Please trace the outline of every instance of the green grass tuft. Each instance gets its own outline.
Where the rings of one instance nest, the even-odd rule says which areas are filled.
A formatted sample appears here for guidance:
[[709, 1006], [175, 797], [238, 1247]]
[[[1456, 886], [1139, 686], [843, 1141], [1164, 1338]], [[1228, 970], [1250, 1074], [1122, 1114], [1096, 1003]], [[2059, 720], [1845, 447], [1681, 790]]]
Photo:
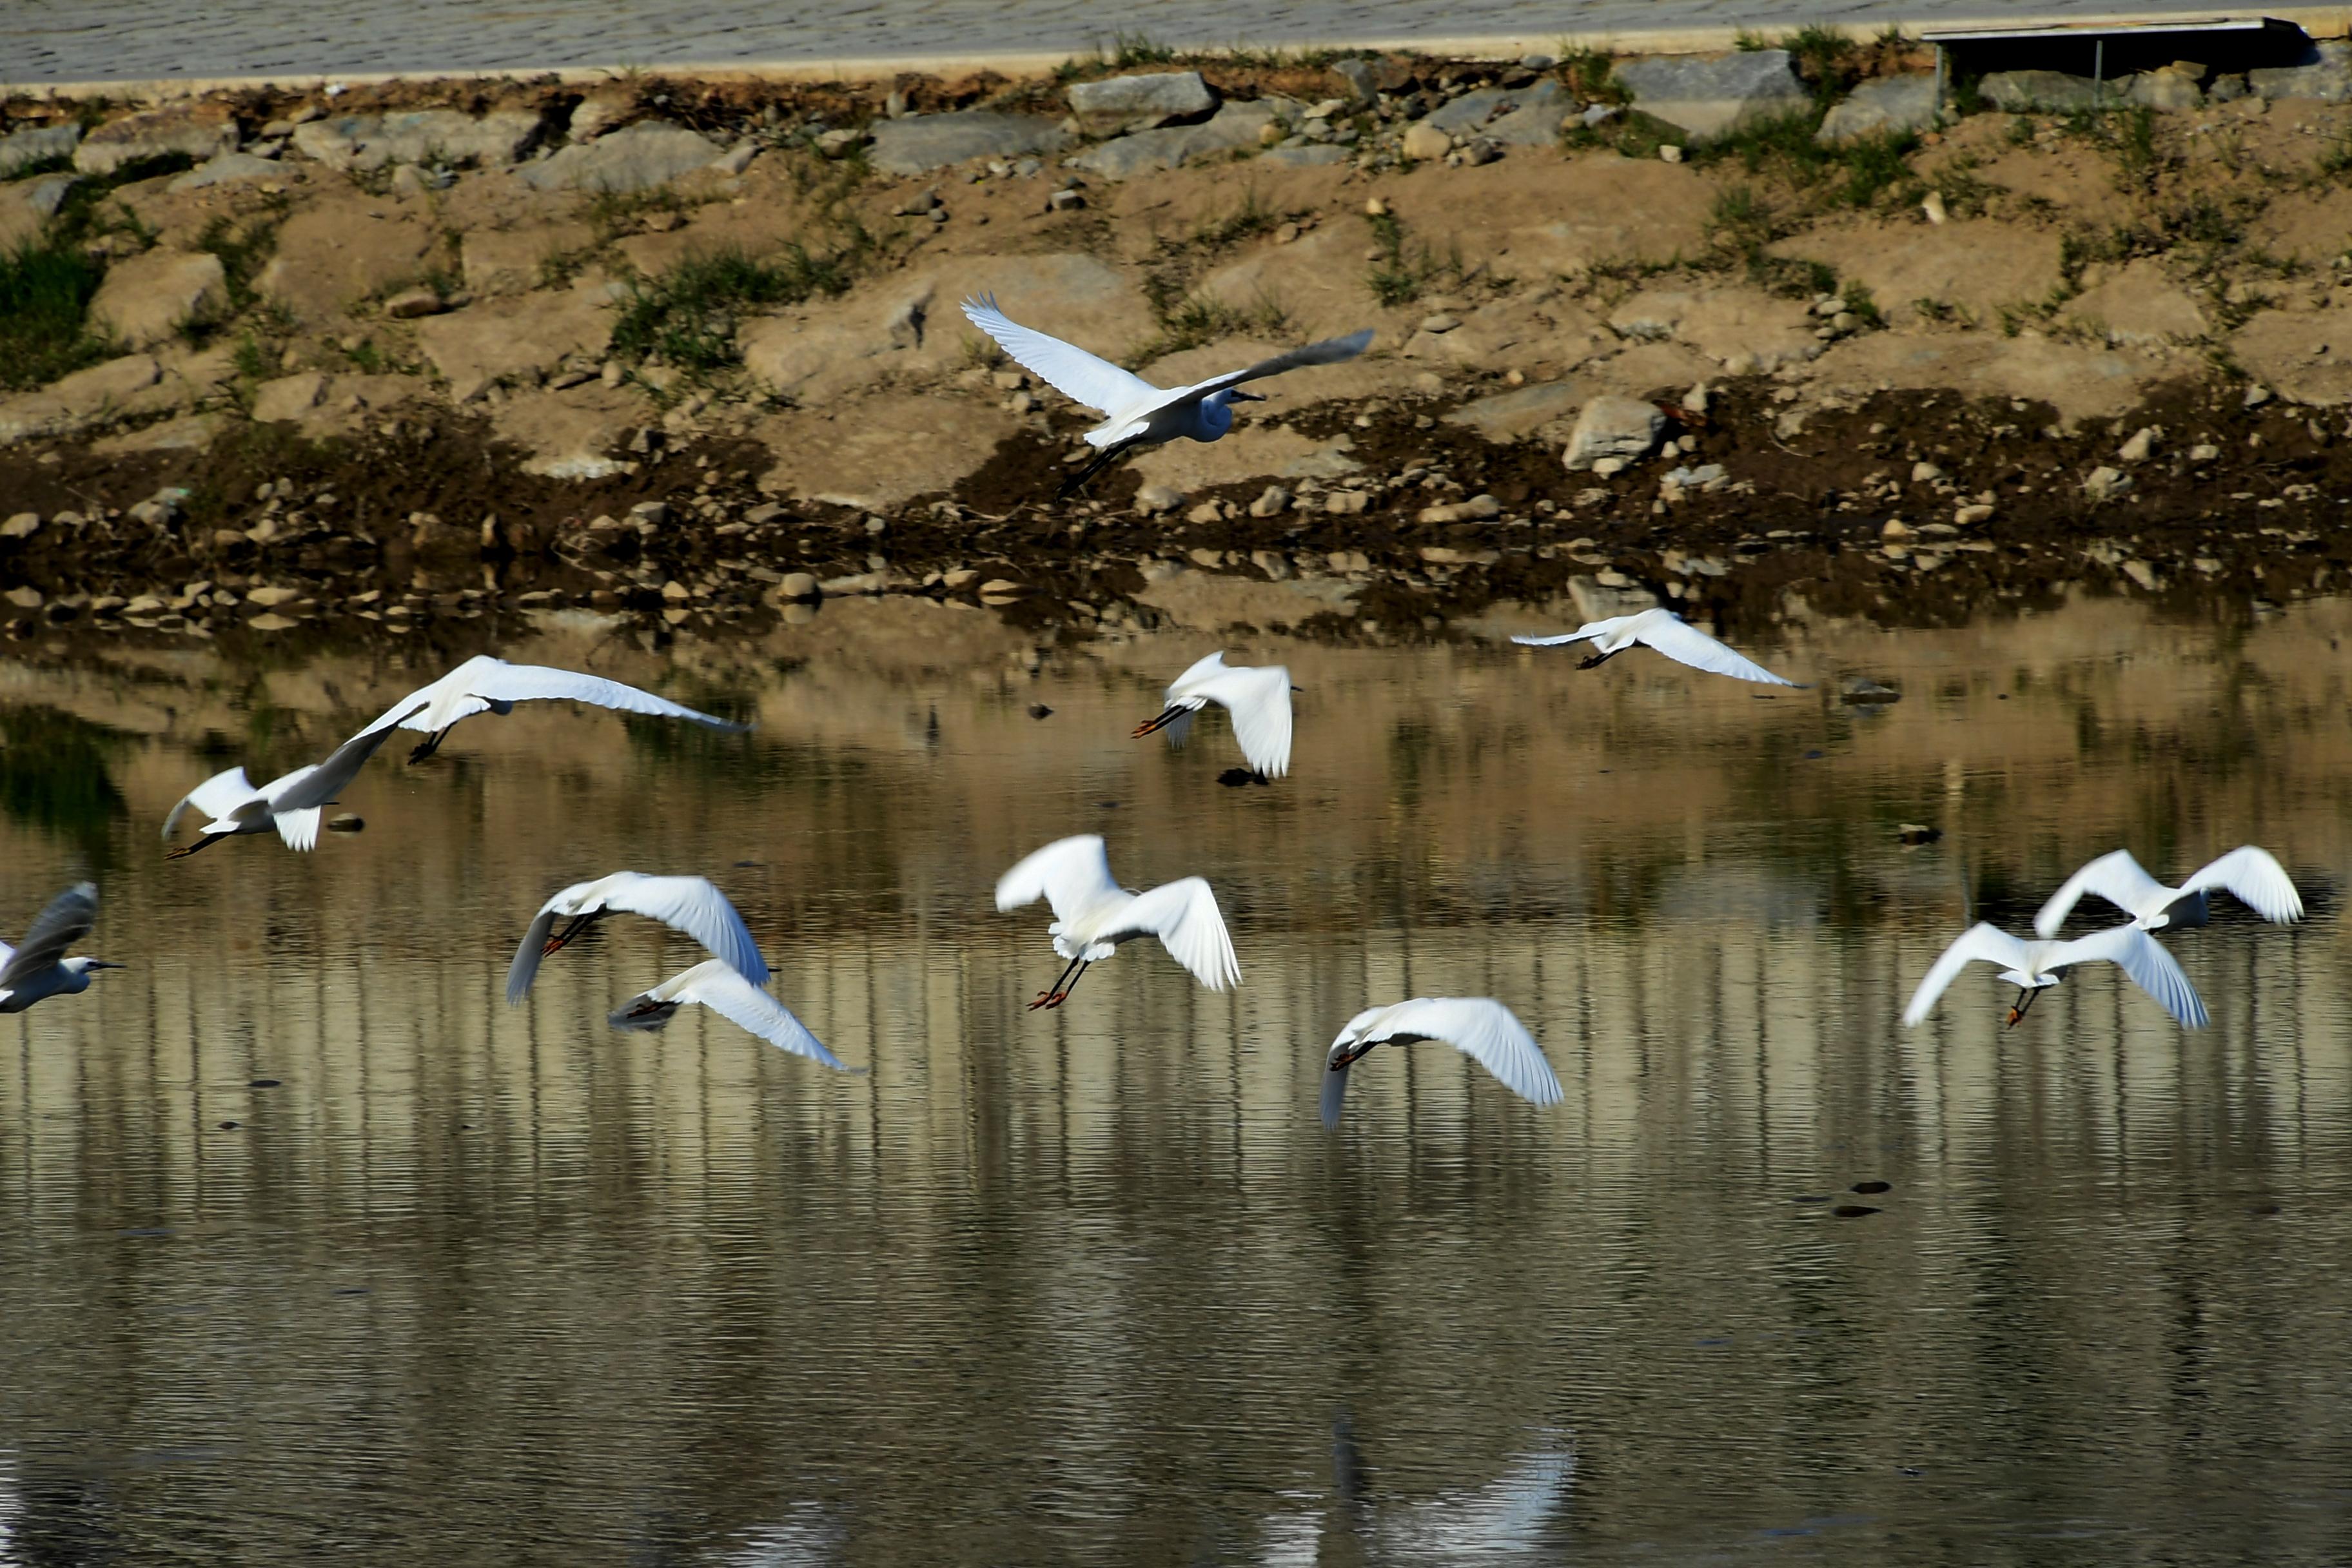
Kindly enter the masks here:
[[733, 250], [690, 258], [656, 279], [635, 281], [614, 327], [611, 342], [614, 355], [635, 363], [655, 359], [692, 374], [703, 376], [740, 362], [735, 334], [741, 315], [751, 310], [799, 303], [815, 296], [843, 294], [854, 280], [858, 257], [854, 250], [819, 257], [794, 243], [772, 260], [760, 260]]
[[0, 254], [0, 387], [26, 388], [43, 384], [106, 357], [111, 346], [106, 336], [89, 326], [89, 306], [105, 275], [103, 265], [52, 231]]

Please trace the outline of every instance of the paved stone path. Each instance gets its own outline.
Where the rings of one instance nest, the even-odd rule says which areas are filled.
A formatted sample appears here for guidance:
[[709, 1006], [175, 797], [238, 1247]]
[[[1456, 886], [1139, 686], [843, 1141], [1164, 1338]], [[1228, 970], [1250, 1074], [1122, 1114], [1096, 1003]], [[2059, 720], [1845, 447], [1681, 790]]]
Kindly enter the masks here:
[[[1072, 0], [0, 0], [0, 83], [53, 82], [713, 65], [791, 65], [1088, 54], [1120, 29], [1189, 47], [1516, 37], [1538, 47], [1559, 37], [1744, 26], [1773, 31], [1816, 20], [1866, 32], [1898, 17], [1910, 26], [1988, 17], [2012, 20], [2110, 13], [2112, 0], [1457, 0], [1440, 7], [1423, 1], [1141, 0], [1126, 7]], [[2137, 14], [2212, 10], [2191, 0], [2137, 0]]]

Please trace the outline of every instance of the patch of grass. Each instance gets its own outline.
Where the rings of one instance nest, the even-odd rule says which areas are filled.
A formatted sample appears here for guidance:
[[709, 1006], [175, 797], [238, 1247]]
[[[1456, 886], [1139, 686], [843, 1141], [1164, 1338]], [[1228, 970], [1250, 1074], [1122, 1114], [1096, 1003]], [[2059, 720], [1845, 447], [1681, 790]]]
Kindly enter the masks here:
[[735, 333], [742, 313], [757, 308], [795, 304], [819, 295], [837, 295], [848, 289], [861, 258], [856, 252], [815, 255], [795, 242], [768, 261], [730, 250], [690, 258], [655, 280], [635, 279], [611, 333], [614, 355], [632, 363], [654, 360], [702, 377], [740, 362]]
[[1833, 27], [1810, 25], [1782, 37], [1777, 46], [1790, 53], [1800, 78], [1809, 85], [1825, 108], [1850, 89], [1861, 76], [1861, 48], [1852, 37]]
[[1158, 358], [1214, 342], [1224, 337], [1245, 333], [1276, 336], [1287, 331], [1291, 322], [1287, 310], [1273, 298], [1263, 295], [1246, 308], [1196, 294], [1173, 299], [1152, 298], [1151, 302], [1160, 326], [1158, 333], [1129, 354], [1130, 365], [1141, 365]]
[[89, 306], [104, 277], [104, 265], [52, 230], [0, 254], [0, 386], [21, 388], [36, 387], [106, 357], [112, 346], [105, 334], [89, 325]]
[[1906, 202], [1925, 188], [1906, 161], [1918, 145], [1916, 135], [1907, 132], [1873, 133], [1825, 146], [1815, 140], [1825, 109], [1818, 103], [1808, 110], [1738, 124], [1718, 138], [1691, 147], [1689, 161], [1702, 165], [1737, 161], [1748, 174], [1773, 175], [1811, 192], [1826, 206], [1867, 209], [1890, 193]]
[[1220, 218], [1206, 220], [1194, 231], [1193, 245], [1216, 249], [1273, 231], [1284, 221], [1281, 215], [1260, 201], [1255, 186], [1244, 190], [1242, 203], [1234, 212]]
[[1735, 34], [1734, 47], [1737, 52], [1760, 52], [1776, 46], [1765, 36], [1742, 27]]
[[20, 165], [7, 177], [10, 182], [24, 181], [52, 174], [71, 173], [75, 170], [70, 153], [59, 153]]
[[1845, 280], [1840, 292], [1843, 309], [1853, 315], [1864, 325], [1873, 329], [1883, 329], [1887, 323], [1869, 288], [1859, 279], [1850, 278]]
[[632, 231], [646, 216], [658, 211], [683, 215], [690, 210], [689, 205], [675, 192], [663, 185], [635, 192], [598, 191], [589, 197], [579, 215], [593, 229], [599, 247]]
[[1605, 51], [1589, 47], [1563, 47], [1558, 68], [1561, 81], [1574, 93], [1590, 101], [1620, 104], [1630, 102], [1631, 94], [1615, 77], [1613, 57]]
[[1390, 212], [1366, 217], [1381, 257], [1371, 263], [1367, 283], [1381, 304], [1391, 306], [1408, 303], [1419, 298], [1427, 285], [1443, 275], [1460, 276], [1462, 266], [1458, 252], [1442, 259], [1424, 243], [1408, 239], [1401, 221]]
[[1744, 184], [1728, 186], [1719, 193], [1710, 209], [1706, 227], [1710, 241], [1744, 258], [1778, 237], [1778, 216], [1769, 202], [1751, 186]]
[[2352, 173], [2352, 132], [2338, 131], [2324, 146], [2315, 167], [2320, 176], [2332, 179]]
[[1111, 69], [1123, 69], [1139, 66], [1174, 63], [1179, 53], [1173, 47], [1159, 42], [1143, 34], [1114, 34], [1110, 47], [1103, 56]]

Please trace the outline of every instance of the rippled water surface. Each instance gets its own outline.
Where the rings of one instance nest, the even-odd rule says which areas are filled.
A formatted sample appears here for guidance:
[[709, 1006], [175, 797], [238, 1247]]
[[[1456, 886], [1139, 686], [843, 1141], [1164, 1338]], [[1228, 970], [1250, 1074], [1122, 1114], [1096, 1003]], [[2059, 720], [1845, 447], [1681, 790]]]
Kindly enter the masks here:
[[[470, 721], [424, 767], [387, 752], [344, 797], [367, 827], [300, 857], [257, 837], [166, 866], [155, 833], [174, 797], [212, 770], [305, 762], [448, 658], [341, 657], [252, 668], [215, 657], [82, 649], [0, 662], [0, 931], [85, 873], [105, 898], [89, 950], [134, 966], [0, 1025], [0, 1562], [747, 1563], [2335, 1562], [2352, 1556], [2352, 972], [2340, 909], [2352, 794], [2352, 605], [2316, 602], [2228, 627], [2084, 601], [2061, 614], [1930, 633], [1794, 626], [1757, 650], [1819, 687], [1774, 696], [1633, 655], [1600, 668], [1493, 643], [1349, 649], [1242, 637], [1235, 660], [1286, 659], [1301, 692], [1297, 774], [1272, 788], [1219, 786], [1236, 756], [1221, 719], [1180, 752], [1126, 737], [1202, 636], [1046, 648], [978, 612], [842, 604], [761, 645], [651, 654], [572, 626], [503, 652], [590, 667], [759, 720], [742, 741], [553, 710]], [[1915, 1032], [1895, 1016], [1939, 946], [1980, 915], [2016, 928], [2077, 861], [2125, 844], [2162, 874], [2249, 840], [2280, 854], [2314, 910], [2291, 930], [2231, 912], [2170, 944], [2211, 1005], [2213, 1027], [2185, 1035], [2109, 971], [2079, 973], [2004, 1034], [2005, 991], [1979, 968]], [[779, 994], [864, 1077], [835, 1077], [690, 1010], [662, 1036], [613, 1034], [604, 1011], [698, 956], [681, 937], [620, 920], [551, 961], [527, 1007], [503, 1005], [503, 969], [533, 908], [562, 883], [622, 868], [709, 873], [733, 893], [775, 963]], [[1206, 874], [1229, 914], [1245, 982], [1217, 996], [1139, 945], [1097, 969], [1059, 1013], [1024, 1010], [1056, 970], [1041, 909], [996, 915], [992, 879], [1029, 847], [1099, 830], [1130, 886]], [[1315, 1120], [1321, 1050], [1359, 1006], [1415, 994], [1496, 994], [1530, 1023], [1568, 1091], [1538, 1110], [1433, 1046], [1368, 1058], [1336, 1136]], [[1901, 688], [1888, 708], [1840, 702], [1850, 672]]]

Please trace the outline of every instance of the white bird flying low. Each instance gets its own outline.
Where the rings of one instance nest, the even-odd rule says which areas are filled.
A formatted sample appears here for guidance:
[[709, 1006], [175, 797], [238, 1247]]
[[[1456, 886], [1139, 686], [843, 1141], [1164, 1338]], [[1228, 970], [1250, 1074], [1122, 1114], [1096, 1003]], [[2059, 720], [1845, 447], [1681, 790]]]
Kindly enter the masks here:
[[192, 807], [208, 815], [196, 841], [167, 851], [167, 858], [183, 858], [228, 837], [275, 830], [290, 848], [308, 851], [316, 846], [324, 805], [331, 804], [389, 737], [389, 730], [369, 730], [344, 742], [322, 763], [300, 767], [260, 787], [253, 786], [241, 765], [205, 780], [174, 805], [163, 826], [163, 837], [169, 842], [182, 816]]
[[998, 881], [996, 908], [1003, 912], [1045, 898], [1057, 919], [1048, 928], [1056, 953], [1069, 961], [1055, 984], [1029, 1004], [1031, 1009], [1060, 1006], [1089, 964], [1109, 958], [1122, 942], [1143, 936], [1157, 937], [1166, 951], [1209, 989], [1219, 992], [1240, 983], [1239, 966], [1213, 894], [1204, 879], [1190, 877], [1139, 894], [1122, 889], [1111, 876], [1103, 838], [1087, 834], [1057, 840], [1027, 856]]
[[403, 698], [366, 728], [365, 734], [396, 726], [426, 733], [429, 738], [413, 749], [409, 762], [419, 763], [437, 751], [451, 728], [464, 719], [487, 711], [507, 715], [517, 702], [530, 700], [572, 700], [630, 713], [679, 719], [731, 732], [744, 732], [750, 726], [697, 710], [646, 691], [598, 677], [546, 667], [514, 665], [489, 656], [476, 656], [432, 683]]
[[2221, 856], [2195, 873], [2176, 889], [2158, 883], [2124, 849], [2091, 860], [2075, 872], [2035, 915], [2034, 929], [2041, 938], [2055, 937], [2074, 906], [2085, 895], [2100, 897], [2132, 915], [2134, 926], [2143, 930], [2203, 926], [2209, 921], [2208, 891], [2216, 889], [2229, 891], [2272, 923], [2291, 923], [2303, 918], [2304, 907], [2296, 889], [2277, 859], [2261, 847], [2245, 846]]
[[20, 1013], [50, 995], [79, 994], [88, 989], [92, 971], [124, 965], [87, 956], [65, 956], [65, 949], [88, 933], [94, 924], [98, 905], [96, 885], [83, 881], [59, 894], [37, 916], [17, 948], [0, 942], [0, 1014]]
[[2181, 1025], [2190, 1028], [2204, 1027], [2210, 1020], [2205, 1005], [2178, 963], [2146, 931], [2131, 926], [2117, 927], [2069, 942], [2023, 941], [1982, 921], [1953, 942], [1924, 977], [1902, 1016], [1904, 1027], [1916, 1026], [1969, 962], [1984, 961], [2002, 967], [2001, 980], [2020, 987], [2020, 995], [2007, 1012], [2009, 1027], [2020, 1022], [2042, 990], [2060, 984], [2059, 970], [2087, 962], [2112, 962]]
[[1189, 668], [1167, 689], [1164, 711], [1134, 729], [1134, 738], [1164, 730], [1171, 745], [1181, 745], [1195, 713], [1213, 701], [1229, 710], [1236, 740], [1251, 767], [1261, 780], [1282, 777], [1288, 769], [1292, 740], [1291, 682], [1287, 667], [1231, 667], [1224, 664], [1222, 651], [1209, 654]]
[[753, 1035], [795, 1055], [805, 1057], [840, 1071], [855, 1071], [835, 1057], [782, 1003], [719, 959], [710, 959], [691, 967], [655, 987], [630, 998], [609, 1015], [609, 1023], [617, 1029], [649, 1032], [665, 1027], [681, 1006], [694, 1005], [705, 1005]]
[[1074, 400], [1107, 416], [1083, 437], [1101, 454], [1060, 488], [1066, 498], [1112, 459], [1130, 447], [1185, 438], [1208, 444], [1224, 436], [1233, 424], [1232, 402], [1263, 400], [1258, 395], [1236, 390], [1243, 383], [1267, 378], [1297, 368], [1340, 362], [1361, 354], [1372, 340], [1371, 329], [1300, 347], [1255, 364], [1184, 386], [1164, 389], [1074, 345], [1013, 321], [1003, 313], [992, 294], [963, 301], [963, 314], [1018, 363]]
[[[652, 876], [623, 871], [562, 889], [541, 906], [517, 951], [508, 976], [507, 999], [518, 1005], [530, 990], [542, 958], [555, 952], [616, 911], [646, 915], [687, 934], [755, 984], [766, 984], [771, 973], [740, 915], [717, 886], [701, 877]], [[570, 921], [560, 933], [553, 931], [558, 918]]]
[[1514, 636], [1514, 643], [1539, 647], [1593, 641], [1598, 650], [1580, 662], [1580, 668], [1593, 668], [1638, 644], [1646, 645], [1679, 662], [1699, 669], [1759, 683], [1793, 687], [1798, 684], [1768, 670], [1661, 606], [1633, 615], [1587, 623], [1572, 633], [1549, 637]]
[[1540, 1106], [1561, 1100], [1563, 1090], [1532, 1036], [1507, 1007], [1492, 998], [1417, 998], [1369, 1008], [1350, 1019], [1329, 1047], [1320, 1099], [1320, 1115], [1326, 1128], [1335, 1127], [1340, 1119], [1349, 1067], [1377, 1047], [1435, 1041], [1454, 1046], [1519, 1096]]

